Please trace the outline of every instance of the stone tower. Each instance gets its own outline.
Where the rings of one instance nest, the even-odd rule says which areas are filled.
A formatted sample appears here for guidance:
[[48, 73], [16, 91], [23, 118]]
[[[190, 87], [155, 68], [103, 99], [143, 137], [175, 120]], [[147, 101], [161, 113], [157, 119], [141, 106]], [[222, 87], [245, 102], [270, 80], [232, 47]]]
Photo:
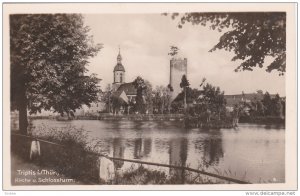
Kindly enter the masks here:
[[119, 49], [119, 53], [117, 57], [117, 63], [115, 67], [114, 68], [113, 73], [114, 77], [113, 88], [114, 90], [118, 90], [117, 89], [121, 84], [125, 83], [125, 69], [123, 65], [122, 64], [122, 57], [120, 53], [120, 47]]
[[187, 75], [186, 76], [188, 79], [187, 72], [187, 58], [183, 58], [173, 57], [170, 61], [170, 85], [172, 86], [173, 90], [172, 95], [172, 99], [175, 99], [176, 97], [182, 90], [180, 87], [181, 80], [183, 75]]

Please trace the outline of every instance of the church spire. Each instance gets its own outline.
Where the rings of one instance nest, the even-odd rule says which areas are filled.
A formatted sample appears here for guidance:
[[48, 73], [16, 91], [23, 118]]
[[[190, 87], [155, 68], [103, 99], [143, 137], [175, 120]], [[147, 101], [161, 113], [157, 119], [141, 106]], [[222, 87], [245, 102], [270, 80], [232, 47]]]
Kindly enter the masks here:
[[122, 61], [122, 57], [120, 53], [120, 45], [119, 48], [119, 53], [117, 57], [117, 62], [118, 64], [122, 64], [121, 61]]

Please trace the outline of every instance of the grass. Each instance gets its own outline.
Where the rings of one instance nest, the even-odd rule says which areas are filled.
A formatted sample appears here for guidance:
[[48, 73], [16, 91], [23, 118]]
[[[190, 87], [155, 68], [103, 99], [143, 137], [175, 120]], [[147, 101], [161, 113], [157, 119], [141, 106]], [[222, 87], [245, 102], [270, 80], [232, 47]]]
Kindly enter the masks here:
[[152, 169], [146, 167], [140, 164], [137, 168], [133, 166], [124, 172], [120, 174], [117, 174], [117, 176], [113, 182], [113, 184], [130, 185], [151, 185], [174, 184], [214, 184], [221, 183], [216, 180], [211, 179], [208, 177], [204, 177], [203, 175], [199, 175], [191, 172], [178, 170], [172, 172], [173, 174], [168, 176], [165, 172]]

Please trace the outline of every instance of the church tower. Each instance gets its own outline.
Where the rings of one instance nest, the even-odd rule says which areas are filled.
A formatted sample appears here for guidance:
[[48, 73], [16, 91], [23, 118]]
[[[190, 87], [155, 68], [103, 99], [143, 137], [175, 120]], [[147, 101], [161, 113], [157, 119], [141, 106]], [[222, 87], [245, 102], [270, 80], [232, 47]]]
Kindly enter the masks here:
[[113, 88], [115, 90], [117, 90], [120, 85], [124, 83], [125, 83], [125, 69], [123, 65], [122, 64], [122, 57], [120, 53], [120, 47], [119, 49], [119, 53], [117, 57], [117, 63], [115, 67], [114, 68], [113, 73], [114, 77]]

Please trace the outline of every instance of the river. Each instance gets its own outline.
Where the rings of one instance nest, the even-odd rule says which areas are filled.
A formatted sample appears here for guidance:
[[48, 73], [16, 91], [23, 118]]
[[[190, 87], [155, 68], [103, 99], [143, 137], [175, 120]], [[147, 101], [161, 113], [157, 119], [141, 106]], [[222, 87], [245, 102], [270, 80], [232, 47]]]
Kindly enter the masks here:
[[[71, 125], [88, 131], [90, 139], [95, 139], [99, 141], [99, 145], [102, 153], [106, 153], [111, 156], [129, 159], [135, 159], [152, 162], [170, 164], [182, 164], [194, 168], [198, 168], [215, 173], [249, 181], [253, 183], [262, 183], [266, 182], [279, 183], [285, 181], [285, 131], [284, 127], [250, 124], [239, 124], [238, 128], [232, 129], [209, 130], [205, 129], [186, 129], [182, 127], [182, 122], [166, 121], [146, 121], [142, 122], [126, 121], [109, 121], [87, 120], [60, 121], [52, 120], [40, 120], [32, 120], [34, 128], [44, 124], [51, 127], [62, 127]], [[116, 167], [121, 169], [125, 169], [129, 167], [131, 163], [126, 163], [120, 162]]]

